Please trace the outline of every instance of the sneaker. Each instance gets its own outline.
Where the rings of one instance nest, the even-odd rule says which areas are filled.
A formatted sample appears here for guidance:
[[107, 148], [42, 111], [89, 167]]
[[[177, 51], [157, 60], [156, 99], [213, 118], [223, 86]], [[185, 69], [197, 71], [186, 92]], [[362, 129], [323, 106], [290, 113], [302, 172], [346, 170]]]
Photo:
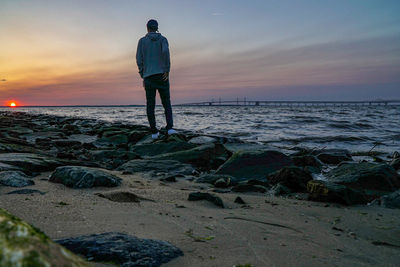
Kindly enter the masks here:
[[167, 133], [169, 134], [167, 135], [171, 135], [179, 133], [177, 131], [173, 129], [169, 129]]
[[155, 133], [151, 135], [152, 139], [158, 139], [160, 134], [158, 131], [157, 133]]

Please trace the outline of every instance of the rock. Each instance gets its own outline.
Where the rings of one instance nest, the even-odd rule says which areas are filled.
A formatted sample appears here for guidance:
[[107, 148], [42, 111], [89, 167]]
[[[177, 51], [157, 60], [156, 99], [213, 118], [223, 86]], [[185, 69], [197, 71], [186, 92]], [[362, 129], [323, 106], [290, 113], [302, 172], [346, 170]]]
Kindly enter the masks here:
[[62, 159], [77, 159], [76, 155], [72, 154], [73, 153], [62, 152], [58, 152], [56, 156], [57, 158]]
[[229, 177], [225, 177], [223, 178], [219, 178], [219, 179], [215, 181], [214, 186], [218, 188], [226, 188], [230, 186], [231, 182]]
[[279, 183], [287, 187], [296, 192], [306, 192], [307, 182], [313, 179], [311, 175], [307, 172], [298, 167], [291, 166], [293, 167], [285, 167], [275, 173], [270, 175], [268, 179], [271, 184], [275, 184]]
[[269, 188], [271, 185], [266, 181], [264, 181], [252, 179], [250, 180], [249, 181], [248, 179], [247, 184], [254, 185], [258, 185], [262, 186], [266, 188]]
[[[319, 153], [317, 155], [317, 158], [321, 161], [326, 164], [338, 164], [344, 161], [352, 161], [351, 153], [347, 150], [335, 149], [326, 149], [328, 150], [323, 150]], [[317, 153], [317, 151], [313, 152]]]
[[121, 144], [127, 144], [129, 141], [129, 135], [130, 134], [125, 131], [117, 130], [109, 130], [111, 131], [107, 131], [103, 132], [101, 138], [97, 139], [95, 143], [96, 145], [101, 146], [115, 146]]
[[69, 124], [64, 124], [62, 128], [62, 130], [63, 130], [70, 133], [79, 134], [80, 132], [79, 127], [77, 125]]
[[[164, 137], [162, 142], [187, 142], [186, 137], [186, 136], [180, 133], [171, 135], [168, 135], [166, 130], [164, 129], [163, 128], [160, 132], [161, 136], [163, 136]], [[157, 143], [160, 143], [160, 141], [157, 141]]]
[[317, 174], [321, 173], [321, 168], [316, 167], [312, 166], [306, 166], [302, 169], [305, 171], [311, 174]]
[[136, 145], [132, 147], [132, 151], [142, 157], [150, 157], [164, 154], [168, 153], [172, 153], [187, 150], [192, 149], [196, 147], [196, 145], [185, 142], [169, 142], [165, 143], [154, 143], [150, 144]]
[[129, 131], [128, 139], [129, 143], [136, 143], [142, 139], [147, 135], [149, 134], [149, 131], [147, 130], [134, 130], [130, 132]]
[[275, 196], [279, 196], [284, 195], [291, 194], [292, 192], [289, 188], [279, 183], [275, 185], [269, 190], [269, 193]]
[[[1, 140], [0, 138], [0, 153], [37, 153], [38, 151], [38, 150], [30, 145], [26, 145], [16, 144], [10, 143], [5, 140]], [[5, 142], [6, 143], [1, 143], [1, 142]]]
[[239, 196], [237, 196], [234, 201], [234, 203], [241, 204], [246, 204], [244, 200]]
[[116, 202], [132, 202], [139, 203], [141, 199], [142, 200], [148, 200], [146, 199], [141, 197], [131, 192], [121, 191], [116, 191], [114, 192], [96, 193], [97, 196]]
[[6, 210], [0, 208], [0, 249], [1, 253], [0, 262], [0, 266], [73, 266], [82, 267], [91, 265], [61, 246], [55, 243], [39, 230], [7, 212]]
[[267, 191], [267, 188], [263, 186], [259, 185], [245, 184], [239, 184], [235, 186], [232, 189], [233, 192], [258, 192], [263, 193]]
[[33, 180], [29, 179], [27, 175], [24, 173], [20, 171], [1, 171], [0, 174], [0, 184], [7, 186], [16, 187], [23, 187], [33, 185], [35, 184]]
[[135, 266], [158, 266], [184, 254], [182, 251], [169, 243], [165, 241], [146, 239], [141, 239], [121, 233], [115, 232], [110, 233], [106, 233], [89, 235], [72, 238], [57, 240], [56, 242], [76, 253], [84, 256], [92, 261], [105, 262], [111, 262], [122, 267]]
[[148, 172], [157, 173], [167, 173], [170, 175], [177, 175], [179, 174], [184, 175], [188, 175], [192, 174], [195, 170], [191, 165], [182, 163], [178, 161], [170, 160], [161, 160], [146, 159], [142, 160], [132, 160], [120, 166], [117, 170], [124, 171], [127, 173], [144, 173]]
[[292, 158], [294, 165], [298, 166], [299, 167], [303, 167], [310, 166], [315, 167], [321, 169], [322, 165], [321, 161], [316, 158], [315, 156], [311, 155], [303, 155], [301, 156], [293, 156]]
[[176, 176], [174, 175], [170, 176], [169, 176], [161, 178], [160, 181], [169, 182], [176, 182]]
[[198, 137], [191, 138], [189, 141], [189, 143], [198, 145], [202, 145], [211, 143], [215, 143], [219, 141], [216, 138], [207, 136], [196, 136]]
[[362, 190], [358, 190], [347, 187], [347, 186], [319, 180], [308, 181], [307, 188], [308, 193], [309, 191], [309, 199], [314, 201], [329, 202], [334, 202], [346, 205], [364, 204], [368, 202], [367, 198], [365, 194]]
[[82, 143], [80, 141], [72, 140], [55, 140], [53, 142], [55, 146], [64, 148], [66, 147], [70, 148], [75, 147], [80, 147]]
[[273, 150], [274, 148], [270, 146], [266, 145], [257, 144], [251, 143], [239, 143], [233, 142], [235, 143], [224, 143], [224, 147], [229, 151], [232, 153], [241, 152], [245, 152], [264, 151]]
[[64, 167], [59, 167], [52, 173], [48, 182], [61, 183], [69, 187], [76, 188], [90, 188], [98, 186], [111, 187], [117, 186], [121, 184], [122, 179], [116, 176], [101, 170], [87, 167], [75, 166], [62, 166]]
[[214, 195], [209, 193], [197, 192], [193, 192], [189, 194], [188, 200], [191, 201], [206, 200], [213, 203], [214, 204], [219, 207], [224, 208], [224, 205], [222, 199], [217, 196]]
[[222, 193], [222, 194], [231, 192], [231, 190], [226, 188], [216, 188], [212, 190], [213, 192], [218, 193]]
[[[152, 138], [151, 134], [148, 134], [146, 135], [141, 139], [138, 141], [137, 141], [135, 145], [139, 145], [148, 144], [154, 143], [156, 141]], [[160, 138], [162, 138], [163, 137], [161, 133]]]
[[46, 194], [46, 193], [39, 190], [33, 189], [19, 189], [21, 190], [16, 190], [6, 193], [9, 194], [31, 194], [38, 193], [42, 195]]
[[358, 188], [367, 189], [373, 191], [394, 191], [400, 187], [400, 177], [393, 168], [389, 165], [382, 163], [362, 162], [360, 163], [345, 163], [340, 165], [336, 168], [327, 173], [326, 177], [329, 181], [334, 183], [346, 185], [353, 188]]
[[8, 165], [10, 164], [5, 164], [0, 162], [0, 171], [15, 171], [22, 170], [22, 168], [16, 166]]
[[111, 150], [103, 150], [91, 151], [89, 152], [90, 156], [91, 159], [100, 163], [104, 164], [104, 168], [114, 169], [130, 160], [138, 159], [141, 157], [140, 156], [133, 152], [128, 151], [120, 149], [116, 150], [117, 149], [113, 149]]
[[239, 180], [237, 181], [242, 181], [251, 179], [264, 180], [268, 174], [272, 173], [284, 167], [293, 165], [292, 160], [287, 156], [277, 151], [271, 151], [247, 152], [249, 151], [242, 152], [240, 151], [233, 154], [229, 160], [219, 167], [215, 174], [227, 174], [233, 176]]
[[21, 170], [28, 174], [34, 172], [41, 172], [54, 170], [54, 169], [63, 164], [59, 160], [45, 156], [40, 155], [36, 154], [26, 153], [4, 153], [0, 155], [0, 164], [6, 164], [11, 165], [17, 167]]
[[207, 174], [204, 174], [199, 177], [196, 180], [197, 183], [207, 183], [215, 185], [215, 184], [218, 180], [222, 180], [226, 182], [229, 181], [229, 184], [227, 185], [233, 185], [237, 184], [236, 180], [237, 179], [232, 176], [228, 175]]
[[152, 159], [159, 160], [174, 160], [179, 161], [183, 163], [191, 164], [201, 169], [209, 170], [217, 168], [220, 165], [231, 155], [221, 144], [207, 144], [191, 149], [177, 152], [173, 153], [169, 153], [157, 156], [152, 157]]
[[379, 199], [374, 200], [372, 204], [377, 204], [387, 208], [396, 209], [400, 209], [400, 190], [398, 190], [390, 194], [383, 196]]
[[392, 166], [395, 170], [399, 170], [400, 168], [400, 158], [394, 158], [390, 164], [390, 166]]

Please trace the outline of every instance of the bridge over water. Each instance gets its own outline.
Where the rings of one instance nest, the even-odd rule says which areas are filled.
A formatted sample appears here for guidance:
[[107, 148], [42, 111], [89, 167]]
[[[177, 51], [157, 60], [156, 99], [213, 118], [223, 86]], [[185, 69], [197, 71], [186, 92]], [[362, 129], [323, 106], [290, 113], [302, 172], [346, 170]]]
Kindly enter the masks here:
[[325, 106], [329, 105], [333, 106], [356, 105], [360, 106], [373, 105], [384, 105], [382, 106], [391, 105], [400, 105], [400, 100], [379, 100], [367, 101], [369, 100], [361, 101], [293, 101], [267, 100], [263, 101], [255, 100], [248, 100], [244, 99], [240, 100], [220, 101], [222, 100], [214, 101], [196, 102], [190, 103], [178, 104], [174, 106], [315, 106], [319, 106], [323, 105]]

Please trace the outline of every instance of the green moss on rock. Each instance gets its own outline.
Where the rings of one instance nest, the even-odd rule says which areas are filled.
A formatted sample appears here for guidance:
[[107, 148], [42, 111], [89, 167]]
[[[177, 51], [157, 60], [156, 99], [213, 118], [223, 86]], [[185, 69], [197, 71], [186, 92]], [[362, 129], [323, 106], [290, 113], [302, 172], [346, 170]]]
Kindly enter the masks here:
[[24, 267], [61, 266], [74, 266], [78, 267], [83, 266], [91, 266], [86, 261], [59, 245], [55, 243], [42, 232], [38, 229], [32, 226], [11, 214], [5, 210], [0, 208], [0, 266], [20, 266]]

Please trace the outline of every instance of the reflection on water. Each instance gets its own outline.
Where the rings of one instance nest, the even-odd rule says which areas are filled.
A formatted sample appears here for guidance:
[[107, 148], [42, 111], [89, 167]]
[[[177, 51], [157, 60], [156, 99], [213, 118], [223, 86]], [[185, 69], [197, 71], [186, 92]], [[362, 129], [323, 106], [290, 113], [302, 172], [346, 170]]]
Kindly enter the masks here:
[[[174, 119], [176, 128], [195, 131], [200, 133], [224, 135], [240, 138], [244, 140], [282, 146], [295, 146], [299, 145], [311, 147], [346, 148], [355, 151], [368, 151], [377, 142], [381, 143], [374, 149], [379, 151], [392, 152], [400, 149], [400, 106], [351, 106], [333, 107], [325, 106], [281, 107], [253, 106], [239, 107], [225, 106], [199, 107], [174, 107]], [[147, 119], [144, 107], [47, 107], [45, 108], [19, 108], [15, 110], [28, 112], [91, 118], [109, 121], [119, 121], [136, 124], [147, 124]], [[162, 107], [156, 107], [156, 113], [159, 126], [164, 126], [164, 113]]]

